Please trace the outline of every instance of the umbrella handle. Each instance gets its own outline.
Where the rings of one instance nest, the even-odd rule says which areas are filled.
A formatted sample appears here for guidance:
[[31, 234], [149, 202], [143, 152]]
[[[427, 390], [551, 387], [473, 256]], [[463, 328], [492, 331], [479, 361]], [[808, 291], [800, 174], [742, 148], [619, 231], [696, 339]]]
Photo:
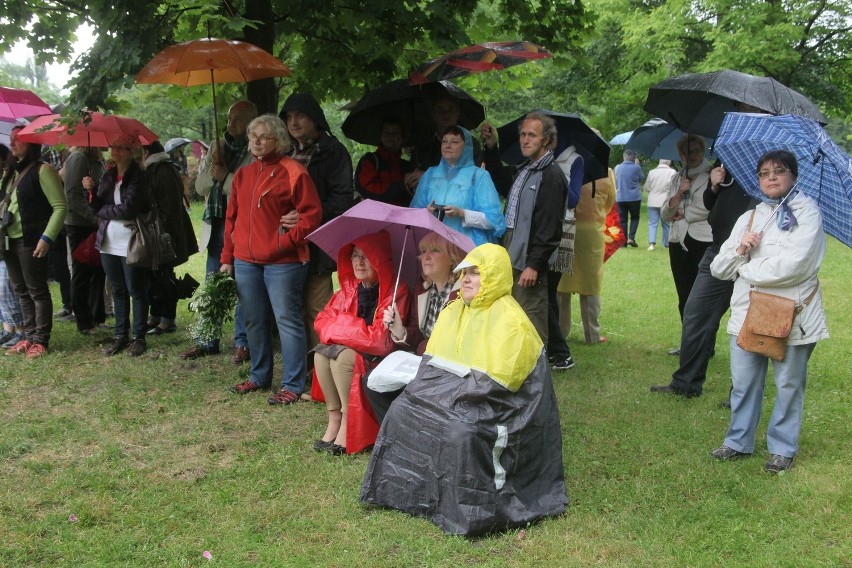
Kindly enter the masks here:
[[408, 238], [410, 232], [412, 228], [409, 224], [406, 227], [405, 235], [403, 243], [402, 252], [400, 258], [400, 263], [397, 274], [392, 298], [392, 303], [391, 307], [393, 312], [396, 313], [396, 300], [401, 274], [402, 267]]

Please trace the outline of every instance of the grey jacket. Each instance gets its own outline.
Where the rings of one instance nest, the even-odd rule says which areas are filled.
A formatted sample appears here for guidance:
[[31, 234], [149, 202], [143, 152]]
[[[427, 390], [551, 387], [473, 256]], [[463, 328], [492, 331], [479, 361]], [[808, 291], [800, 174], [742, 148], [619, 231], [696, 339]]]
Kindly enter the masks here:
[[98, 227], [99, 219], [88, 203], [88, 192], [83, 188], [82, 179], [87, 176], [92, 176], [97, 187], [104, 172], [104, 166], [103, 161], [89, 158], [84, 149], [75, 149], [69, 156], [64, 165], [64, 189], [68, 205], [68, 210], [65, 221], [65, 225], [85, 227]]

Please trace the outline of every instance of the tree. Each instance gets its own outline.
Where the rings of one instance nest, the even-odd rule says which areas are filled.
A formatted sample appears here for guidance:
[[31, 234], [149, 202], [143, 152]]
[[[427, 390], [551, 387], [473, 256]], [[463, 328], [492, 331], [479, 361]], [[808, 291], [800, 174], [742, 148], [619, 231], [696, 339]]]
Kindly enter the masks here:
[[[132, 83], [133, 75], [158, 51], [170, 43], [205, 36], [207, 28], [215, 36], [243, 38], [275, 54], [294, 69], [294, 75], [284, 82], [268, 80], [248, 86], [248, 96], [264, 111], [277, 109], [281, 86], [312, 91], [319, 99], [353, 98], [393, 78], [406, 75], [415, 64], [471, 42], [471, 36], [486, 36], [491, 40], [522, 38], [571, 51], [589, 25], [582, 3], [551, 0], [433, 0], [426, 2], [418, 0], [339, 0], [330, 3], [313, 0], [167, 0], [143, 2], [135, 0], [0, 0], [0, 7], [7, 16], [0, 21], [5, 46], [25, 38], [42, 62], [65, 58], [71, 53], [72, 32], [84, 20], [96, 28], [99, 35], [94, 47], [74, 65], [80, 75], [71, 82], [71, 104], [112, 108], [116, 103], [111, 94]], [[38, 20], [29, 31], [19, 23]]]

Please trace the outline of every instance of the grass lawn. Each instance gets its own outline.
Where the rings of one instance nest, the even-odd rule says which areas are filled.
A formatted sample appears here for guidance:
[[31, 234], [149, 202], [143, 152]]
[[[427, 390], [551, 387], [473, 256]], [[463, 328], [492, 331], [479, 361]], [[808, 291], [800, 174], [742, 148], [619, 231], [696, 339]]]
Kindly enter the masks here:
[[[776, 476], [765, 475], [765, 411], [753, 459], [716, 464], [707, 453], [721, 444], [730, 417], [719, 405], [730, 385], [727, 334], [720, 333], [704, 396], [691, 400], [649, 393], [650, 384], [666, 382], [677, 362], [665, 352], [678, 344], [680, 329], [666, 250], [621, 249], [606, 266], [602, 322], [609, 344], [584, 347], [578, 320], [569, 339], [578, 366], [554, 376], [564, 436], [563, 456], [570, 506], [564, 515], [529, 528], [477, 540], [447, 537], [428, 521], [393, 511], [364, 508], [357, 499], [369, 455], [336, 458], [312, 452], [312, 444], [325, 428], [324, 407], [306, 402], [284, 408], [269, 407], [265, 395], [232, 396], [227, 388], [242, 379], [227, 355], [188, 362], [177, 356], [191, 344], [184, 331], [190, 318], [181, 302], [178, 333], [151, 339], [145, 356], [104, 358], [93, 339], [78, 334], [73, 323], [56, 323], [50, 356], [34, 361], [0, 356], [0, 566], [233, 566], [717, 566], [852, 566], [852, 493], [850, 469], [849, 385], [852, 365], [852, 251], [831, 238], [821, 277], [831, 339], [819, 344], [811, 361], [800, 450], [792, 471]], [[185, 268], [201, 278], [204, 260], [197, 254]], [[764, 409], [771, 408], [775, 389], [769, 386]]]

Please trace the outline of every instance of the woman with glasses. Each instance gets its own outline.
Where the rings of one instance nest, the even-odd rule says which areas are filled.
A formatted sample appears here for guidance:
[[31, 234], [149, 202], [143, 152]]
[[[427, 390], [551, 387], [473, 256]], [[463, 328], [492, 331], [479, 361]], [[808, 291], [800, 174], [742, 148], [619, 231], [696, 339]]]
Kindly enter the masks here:
[[[130, 226], [140, 213], [146, 213], [150, 207], [150, 198], [147, 178], [136, 159], [136, 152], [142, 147], [135, 136], [125, 135], [112, 141], [110, 145], [110, 156], [115, 165], [104, 173], [96, 192], [89, 199], [90, 206], [100, 219], [95, 245], [101, 253], [101, 263], [112, 290], [115, 316], [115, 339], [103, 352], [105, 356], [113, 356], [126, 349], [131, 357], [142, 355], [146, 350], [146, 339], [148, 309], [147, 284], [147, 269], [129, 266], [126, 261], [131, 233]], [[83, 179], [83, 186], [91, 193], [94, 189], [94, 180], [88, 176]], [[133, 317], [131, 322], [131, 303]]]
[[10, 134], [11, 153], [17, 158], [14, 177], [6, 186], [6, 195], [2, 198], [7, 205], [2, 221], [8, 241], [3, 254], [10, 282], [19, 301], [22, 314], [24, 335], [6, 351], [6, 355], [25, 355], [30, 359], [41, 357], [47, 352], [51, 335], [53, 306], [48, 284], [48, 252], [62, 229], [67, 209], [67, 203], [59, 176], [52, 166], [41, 161], [41, 145], [23, 142], [17, 138], [22, 127], [15, 127]]
[[742, 215], [711, 265], [711, 272], [716, 278], [735, 281], [727, 330], [730, 335], [730, 356], [733, 387], [731, 394], [731, 422], [723, 444], [711, 453], [717, 460], [734, 460], [751, 455], [754, 450], [756, 429], [760, 418], [769, 358], [743, 349], [736, 344], [751, 301], [751, 291], [758, 291], [788, 298], [795, 302], [796, 312], [783, 359], [772, 361], [776, 388], [774, 408], [767, 429], [767, 444], [770, 456], [764, 467], [770, 474], [788, 470], [798, 449], [808, 362], [818, 340], [829, 338], [822, 304], [818, 276], [826, 245], [820, 212], [815, 202], [796, 188], [798, 169], [796, 157], [787, 151], [777, 150], [765, 153], [758, 161], [757, 174], [763, 197], [755, 209]]
[[[321, 219], [321, 203], [313, 182], [305, 167], [286, 155], [292, 146], [284, 121], [267, 113], [252, 120], [247, 129], [249, 150], [255, 158], [254, 162], [237, 170], [234, 176], [225, 219], [224, 243], [220, 270], [234, 274], [246, 329], [251, 363], [248, 379], [230, 388], [234, 394], [245, 394], [272, 387], [273, 381], [273, 337], [269, 320], [271, 314], [278, 330], [283, 363], [280, 386], [268, 402], [273, 405], [288, 405], [298, 401], [304, 389], [305, 377], [306, 336], [300, 313], [302, 294], [310, 258], [306, 236], [319, 226]], [[285, 222], [288, 216], [297, 217], [294, 222]]]
[[[386, 231], [362, 236], [339, 250], [337, 266], [340, 288], [315, 320], [315, 327], [321, 342], [314, 350], [314, 368], [325, 399], [329, 423], [324, 434], [313, 446], [316, 451], [327, 451], [334, 455], [358, 452], [373, 443], [379, 425], [372, 416], [366, 417], [362, 411], [353, 416], [350, 398], [350, 391], [359, 397], [354, 402], [362, 409], [370, 403], [362, 399], [361, 377], [397, 348], [382, 317], [394, 300], [395, 272], [393, 264], [390, 237]], [[409, 314], [410, 300], [409, 290], [404, 283], [400, 283], [395, 298], [398, 314]], [[352, 426], [362, 427], [361, 419], [372, 421], [363, 431], [371, 430], [372, 434], [361, 436], [355, 435]]]
[[678, 307], [681, 320], [690, 291], [698, 273], [699, 264], [706, 250], [712, 243], [712, 231], [707, 219], [709, 212], [704, 205], [703, 195], [708, 185], [712, 163], [705, 158], [706, 144], [702, 137], [687, 133], [678, 141], [677, 148], [680, 155], [683, 168], [672, 180], [667, 198], [661, 210], [662, 219], [671, 223], [669, 234], [669, 252], [670, 264], [678, 296]]

